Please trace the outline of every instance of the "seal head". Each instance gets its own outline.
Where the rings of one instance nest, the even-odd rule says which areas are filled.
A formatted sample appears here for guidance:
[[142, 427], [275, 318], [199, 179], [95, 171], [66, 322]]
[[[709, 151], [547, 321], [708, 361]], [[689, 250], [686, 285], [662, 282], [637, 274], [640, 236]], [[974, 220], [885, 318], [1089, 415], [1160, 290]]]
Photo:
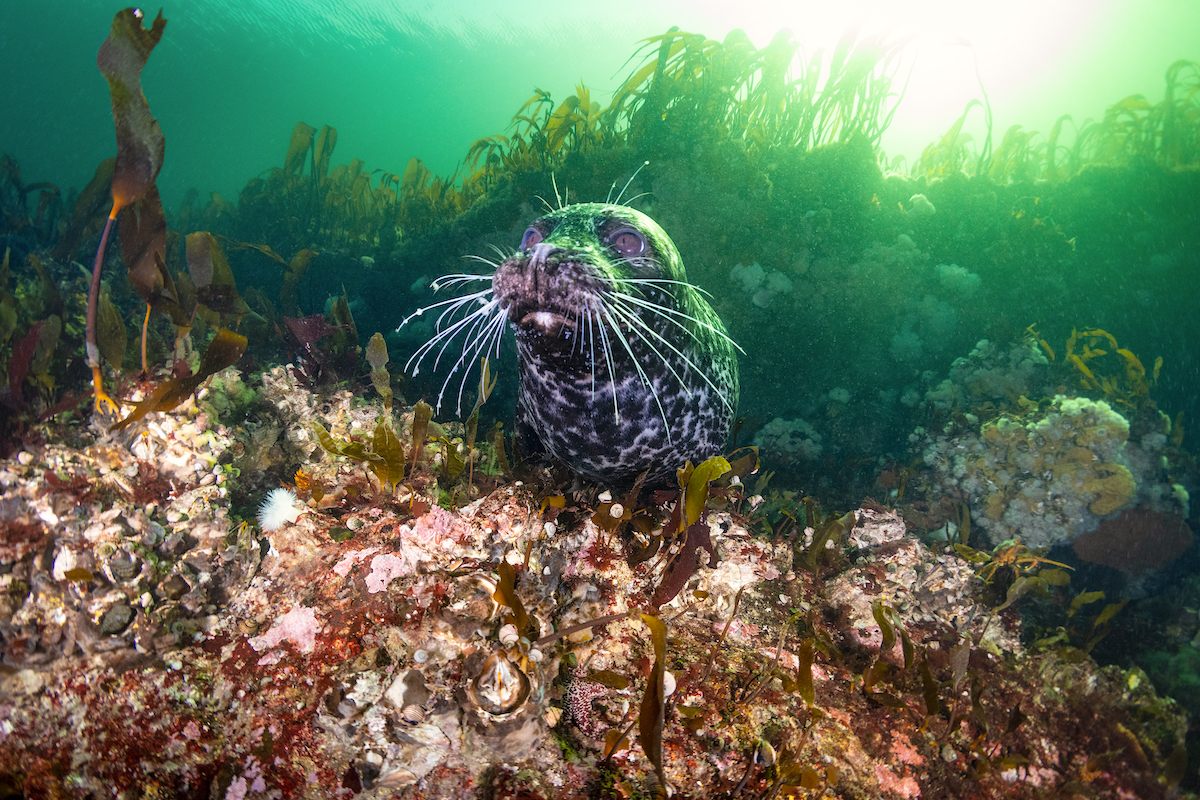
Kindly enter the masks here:
[[579, 475], [599, 481], [626, 482], [645, 472], [654, 480], [666, 477], [688, 460], [696, 461], [720, 452], [727, 439], [739, 395], [736, 346], [700, 290], [688, 283], [681, 258], [671, 239], [651, 218], [633, 208], [611, 204], [590, 203], [565, 206], [531, 223], [516, 253], [499, 264], [492, 278], [492, 299], [515, 332], [520, 372], [517, 425], [519, 447], [525, 452], [544, 453]]

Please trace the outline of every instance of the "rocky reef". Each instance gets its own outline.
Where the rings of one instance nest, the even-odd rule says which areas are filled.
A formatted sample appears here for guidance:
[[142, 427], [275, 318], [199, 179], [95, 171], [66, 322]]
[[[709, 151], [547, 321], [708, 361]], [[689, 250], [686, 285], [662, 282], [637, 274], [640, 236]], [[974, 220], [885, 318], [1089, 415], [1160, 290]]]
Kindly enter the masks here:
[[[0, 576], [5, 670], [0, 675], [0, 785], [10, 796], [192, 797], [686, 797], [1167, 797], [1181, 776], [1186, 718], [1139, 673], [1097, 665], [1079, 651], [1023, 646], [1015, 610], [991, 603], [972, 564], [914, 539], [893, 509], [870, 505], [838, 517], [810, 509], [809, 520], [763, 535], [758, 500], [730, 480], [693, 524], [656, 550], [648, 546], [684, 503], [676, 492], [618, 498], [593, 490], [559, 493], [542, 473], [500, 481], [460, 505], [412, 475], [395, 483], [322, 446], [321, 435], [349, 440], [391, 414], [342, 392], [313, 395], [284, 367], [244, 381], [228, 374], [199, 399], [119, 433], [64, 429], [0, 465]], [[254, 493], [247, 516], [271, 486], [261, 470], [282, 463], [303, 466], [293, 481], [302, 506], [264, 526], [241, 520], [231, 498]], [[408, 409], [391, 420], [400, 431], [416, 426]]]

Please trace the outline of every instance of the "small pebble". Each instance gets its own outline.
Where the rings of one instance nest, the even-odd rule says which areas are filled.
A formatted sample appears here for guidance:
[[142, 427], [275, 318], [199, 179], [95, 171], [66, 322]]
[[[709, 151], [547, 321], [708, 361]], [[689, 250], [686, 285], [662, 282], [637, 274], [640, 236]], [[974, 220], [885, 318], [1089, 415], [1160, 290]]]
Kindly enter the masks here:
[[171, 575], [162, 582], [162, 592], [168, 599], [177, 600], [185, 595], [191, 588], [185, 579], [177, 573]]
[[135, 613], [131, 607], [124, 603], [117, 603], [108, 609], [103, 616], [100, 623], [100, 632], [106, 635], [115, 635], [124, 631], [133, 620]]
[[127, 581], [139, 574], [140, 570], [140, 562], [136, 557], [122, 550], [118, 550], [110, 556], [107, 563], [113, 578], [120, 581]]

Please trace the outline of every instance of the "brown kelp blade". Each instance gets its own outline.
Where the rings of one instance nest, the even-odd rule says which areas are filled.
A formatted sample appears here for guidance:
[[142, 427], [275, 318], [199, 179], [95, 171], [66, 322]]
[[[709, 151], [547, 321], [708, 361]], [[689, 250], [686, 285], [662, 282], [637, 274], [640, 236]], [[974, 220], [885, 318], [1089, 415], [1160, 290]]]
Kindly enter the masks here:
[[298, 122], [293, 131], [284, 163], [284, 172], [290, 175], [298, 175], [302, 174], [306, 158], [313, 145], [316, 129], [303, 122]]
[[141, 86], [141, 72], [152, 50], [161, 38], [166, 22], [160, 10], [149, 29], [143, 27], [143, 14], [139, 9], [127, 8], [115, 14], [109, 36], [100, 48], [96, 63], [109, 83], [118, 148], [112, 183], [112, 192], [115, 211], [143, 197], [153, 184], [163, 162], [165, 144], [161, 128], [151, 113]]
[[148, 305], [176, 317], [179, 303], [174, 281], [165, 266], [167, 227], [162, 206], [156, 186], [151, 185], [146, 194], [129, 208], [128, 212], [120, 217], [118, 226], [120, 247], [131, 285]]
[[221, 329], [207, 347], [198, 370], [194, 375], [166, 380], [137, 405], [129, 415], [114, 424], [113, 430], [120, 430], [154, 411], [170, 411], [190, 396], [206, 378], [235, 363], [245, 351], [248, 344], [246, 337], [226, 329]]
[[83, 242], [99, 234], [105, 218], [104, 214], [111, 206], [110, 187], [116, 158], [106, 158], [98, 164], [93, 176], [79, 194], [75, 200], [64, 230], [52, 251], [55, 258], [61, 260], [69, 260], [81, 246]]
[[190, 276], [199, 302], [216, 313], [240, 319], [249, 309], [238, 293], [233, 272], [219, 243], [211, 233], [202, 231], [188, 234], [186, 238], [186, 257]]

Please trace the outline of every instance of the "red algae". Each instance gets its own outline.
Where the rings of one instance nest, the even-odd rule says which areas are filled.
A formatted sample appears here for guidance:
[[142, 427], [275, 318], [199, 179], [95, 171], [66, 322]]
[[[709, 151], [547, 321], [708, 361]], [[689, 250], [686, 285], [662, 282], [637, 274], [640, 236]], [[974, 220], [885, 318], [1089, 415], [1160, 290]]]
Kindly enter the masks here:
[[[493, 797], [564, 798], [602, 795], [607, 786], [645, 795], [666, 784], [674, 797], [781, 795], [857, 798], [1037, 797], [1082, 786], [1091, 797], [1167, 797], [1161, 767], [1183, 740], [1185, 718], [1138, 674], [1022, 647], [1011, 608], [992, 620], [969, 565], [908, 537], [896, 513], [878, 508], [857, 511], [857, 561], [796, 574], [791, 546], [753, 538], [735, 515], [711, 510], [689, 575], [681, 581], [662, 559], [587, 558], [588, 550], [609, 537], [585, 513], [544, 526], [534, 488], [508, 484], [453, 512], [434, 507], [415, 517], [382, 503], [315, 509], [273, 532], [247, 532], [207, 505], [198, 473], [182, 474], [166, 508], [139, 522], [130, 493], [102, 492], [89, 497], [97, 520], [117, 507], [152, 541], [159, 569], [186, 582], [180, 601], [169, 600], [160, 572], [144, 590], [145, 571], [104, 569], [82, 543], [96, 539], [108, 549], [130, 547], [129, 532], [55, 510], [67, 493], [16, 492], [26, 525], [54, 513], [60, 521], [41, 545], [93, 565], [90, 582], [59, 587], [31, 551], [10, 546], [12, 569], [55, 591], [26, 600], [5, 632], [11, 670], [0, 676], [0, 773], [6, 785], [32, 796], [78, 792], [118, 796], [229, 797]], [[305, 430], [316, 404], [293, 376], [265, 373], [289, 438]], [[97, 629], [87, 597], [120, 588], [135, 617], [128, 629], [107, 635]], [[901, 652], [887, 660], [876, 608], [925, 663], [941, 710], [928, 714], [926, 680]], [[322, 453], [309, 441], [305, 472], [330, 488], [361, 474], [361, 467]], [[218, 428], [206, 435], [163, 439], [203, 457], [224, 442]], [[681, 583], [657, 612], [661, 636], [639, 621], [666, 580]], [[323, 414], [330, 430], [364, 410], [346, 395]], [[32, 482], [60, 456], [48, 450], [23, 468]], [[89, 477], [94, 466], [68, 459], [55, 465]], [[71, 611], [62, 625], [46, 608], [52, 602]], [[638, 736], [638, 707], [654, 715]], [[811, 663], [807, 689], [800, 673], [802, 652]], [[119, 456], [137, 475], [138, 455]], [[337, 542], [331, 532], [349, 528], [353, 537]], [[162, 602], [137, 604], [141, 591]]]

